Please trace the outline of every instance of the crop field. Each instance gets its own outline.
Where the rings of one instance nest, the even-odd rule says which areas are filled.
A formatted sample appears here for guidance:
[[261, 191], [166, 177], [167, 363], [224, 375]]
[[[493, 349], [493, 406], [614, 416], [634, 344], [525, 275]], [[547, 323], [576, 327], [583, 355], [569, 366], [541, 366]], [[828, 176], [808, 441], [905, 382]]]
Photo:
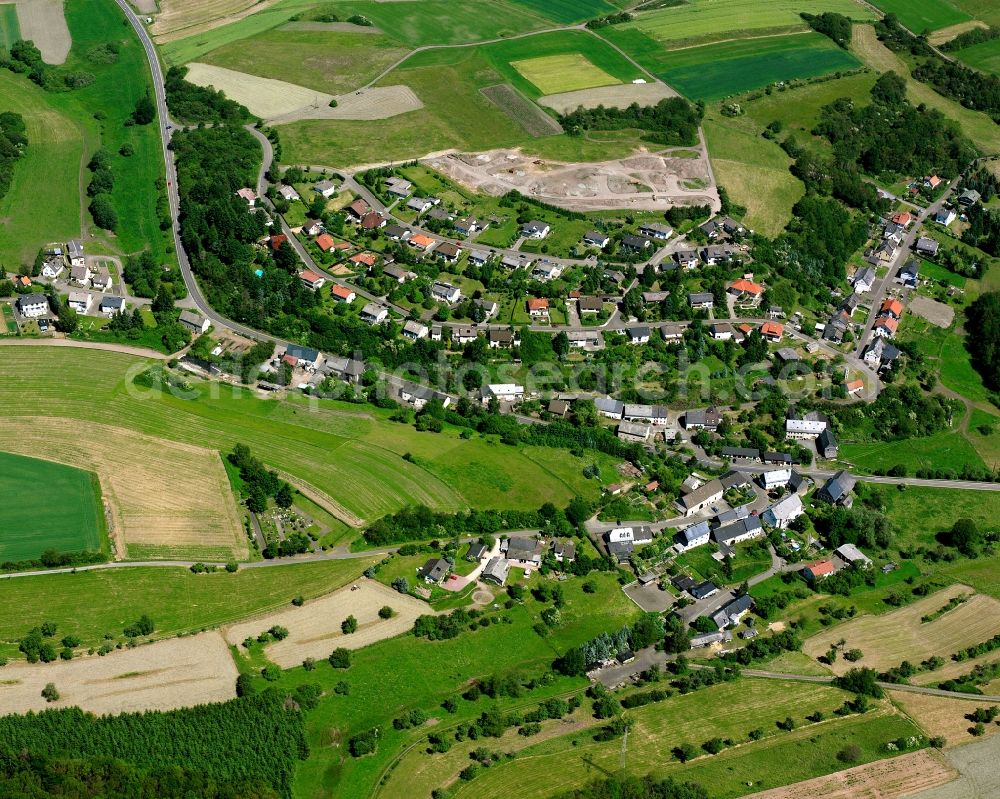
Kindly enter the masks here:
[[[108, 352], [62, 348], [9, 347], [0, 349], [0, 373], [11, 376], [0, 383], [0, 415], [24, 414], [23, 396], [33, 396], [32, 413], [71, 418], [83, 423], [113, 418], [117, 426], [171, 441], [229, 452], [236, 443], [245, 443], [269, 465], [313, 485], [360, 518], [371, 520], [409, 504], [422, 503], [444, 511], [462, 508], [535, 509], [547, 500], [563, 506], [576, 494], [596, 499], [601, 485], [583, 476], [583, 469], [593, 456], [578, 459], [566, 450], [544, 449], [545, 458], [532, 459], [532, 448], [515, 449], [488, 438], [460, 439], [457, 429], [439, 434], [423, 433], [387, 420], [388, 411], [326, 401], [312, 406], [302, 397], [282, 401], [259, 398], [214, 384], [199, 384], [196, 399], [182, 399], [170, 395], [135, 391], [127, 381], [128, 370], [139, 371], [145, 362], [138, 358]], [[409, 452], [415, 463], [402, 459]]]
[[275, 0], [161, 0], [159, 13], [155, 16], [150, 31], [159, 43], [169, 42], [183, 37], [200, 34], [211, 29], [256, 13], [275, 4]]
[[37, 417], [9, 417], [0, 419], [0, 448], [47, 458], [98, 473], [112, 512], [114, 540], [126, 548], [118, 555], [130, 557], [245, 559], [248, 554], [247, 542], [221, 461], [215, 451], [184, 445], [93, 422], [81, 426], [68, 419]]
[[[154, 639], [233, 623], [287, 607], [299, 594], [307, 600], [329, 593], [360, 577], [360, 573], [377, 559], [373, 556], [348, 559], [244, 569], [234, 574], [223, 572], [197, 575], [182, 567], [133, 567], [0, 579], [0, 600], [5, 608], [18, 607], [18, 614], [4, 614], [0, 621], [0, 641], [13, 643], [33, 627], [47, 621], [56, 622], [60, 635], [76, 634], [86, 646], [99, 647], [106, 632], [119, 637], [123, 628], [147, 612], [155, 622]], [[88, 612], [79, 612], [84, 603]]]
[[657, 75], [682, 94], [694, 99], [714, 100], [781, 81], [807, 78], [860, 67], [859, 61], [822, 34], [810, 33], [743, 40], [663, 52], [657, 63]]
[[246, 106], [252, 114], [268, 120], [296, 113], [307, 111], [311, 108], [327, 108], [332, 96], [328, 94], [284, 81], [242, 72], [219, 66], [197, 62], [188, 64], [187, 80], [197, 85], [211, 87], [224, 92], [230, 98]]
[[220, 47], [204, 55], [200, 61], [240, 72], [288, 82], [335, 95], [355, 90], [368, 82], [408, 52], [386, 36], [336, 31], [292, 31], [284, 29], [275, 29]]
[[798, 799], [803, 796], [812, 799], [896, 799], [917, 794], [921, 791], [946, 784], [957, 776], [957, 772], [930, 750], [924, 749], [919, 751], [855, 767], [806, 781], [749, 795], [743, 799]]
[[1000, 601], [978, 594], [932, 621], [925, 623], [920, 622], [923, 616], [938, 610], [954, 597], [974, 593], [967, 585], [953, 585], [905, 607], [880, 616], [866, 615], [816, 634], [805, 641], [802, 651], [814, 657], [824, 654], [834, 641], [846, 640], [846, 649], [860, 649], [864, 656], [854, 665], [839, 658], [830, 668], [838, 674], [855, 665], [884, 670], [906, 660], [914, 664], [932, 655], [946, 657], [961, 648], [987, 640], [1000, 631]]
[[806, 26], [799, 15], [802, 10], [817, 14], [827, 11], [837, 12], [856, 20], [871, 20], [874, 16], [852, 0], [818, 0], [807, 4], [793, 0], [776, 0], [763, 5], [755, 0], [692, 0], [682, 5], [638, 14], [634, 21], [621, 26], [622, 32], [636, 30], [658, 41], [674, 45], [689, 41], [704, 41], [746, 37], [756, 32], [771, 32], [777, 30], [805, 30]]
[[36, 558], [48, 549], [66, 552], [102, 549], [102, 536], [105, 526], [99, 489], [96, 479], [91, 473], [52, 462], [0, 452], [0, 494], [8, 499], [0, 507], [0, 561], [18, 561]]
[[985, 22], [990, 25], [1000, 25], [1000, 8], [994, 0], [951, 0], [953, 5], [969, 15]]
[[[272, 614], [242, 622], [225, 630], [225, 637], [230, 645], [237, 646], [249, 637], [255, 637], [277, 624], [289, 630], [288, 638], [266, 645], [267, 658], [285, 669], [298, 666], [309, 656], [322, 661], [334, 648], [358, 649], [410, 631], [418, 616], [433, 613], [426, 603], [414, 597], [402, 594], [378, 582], [362, 578], [355, 583], [300, 607], [291, 606]], [[340, 625], [350, 614], [358, 620], [357, 632], [344, 635]], [[379, 609], [390, 606], [396, 614], [388, 620], [379, 617]]]
[[1000, 74], [1000, 40], [995, 39], [959, 50], [953, 54], [962, 61], [975, 68], [996, 74]]
[[970, 19], [969, 15], [957, 8], [947, 0], [872, 0], [872, 4], [886, 13], [893, 13], [897, 15], [901, 24], [917, 35], [960, 23]]
[[614, 84], [618, 82], [615, 78], [602, 71], [580, 54], [575, 53], [541, 57], [511, 62], [512, 66], [526, 79], [532, 83], [543, 94], [551, 94]]
[[[13, 663], [4, 668], [4, 680], [0, 682], [0, 704], [7, 713], [37, 712], [52, 707], [79, 707], [86, 711], [99, 714], [149, 710], [166, 710], [233, 699], [237, 670], [225, 641], [218, 632], [207, 632], [199, 635], [164, 641], [115, 652], [103, 657], [74, 658], [70, 661], [46, 664]], [[61, 696], [55, 703], [48, 703], [40, 694], [46, 683], [55, 683]]]
[[520, 94], [510, 84], [500, 84], [484, 88], [479, 91], [512, 120], [522, 127], [527, 134], [533, 138], [550, 135], [557, 135], [563, 132], [562, 128], [559, 123], [543, 111], [536, 105]]
[[[0, 261], [10, 270], [23, 263], [31, 264], [40, 245], [51, 239], [66, 240], [80, 234], [81, 218], [80, 178], [81, 160], [84, 156], [86, 131], [72, 116], [56, 106], [56, 99], [63, 96], [48, 93], [24, 77], [3, 69], [0, 73], [0, 94], [3, 110], [15, 110], [25, 118], [29, 145], [15, 166], [12, 187], [0, 201]], [[36, 191], [39, 183], [49, 187], [44, 193]]]
[[16, 5], [13, 2], [0, 4], [0, 45], [8, 48], [16, 41], [21, 38], [16, 9]]
[[[988, 707], [991, 703], [971, 697], [967, 700], [940, 696], [924, 695], [900, 691], [890, 691], [891, 699], [923, 729], [928, 736], [944, 736], [949, 747], [970, 743], [974, 739], [968, 731], [973, 724], [965, 717], [979, 707]], [[1000, 725], [986, 724], [984, 735], [993, 735], [1000, 732]]]
[[617, 12], [618, 8], [605, 0], [512, 0], [516, 5], [525, 8], [557, 23], [571, 24], [585, 21], [592, 18]]

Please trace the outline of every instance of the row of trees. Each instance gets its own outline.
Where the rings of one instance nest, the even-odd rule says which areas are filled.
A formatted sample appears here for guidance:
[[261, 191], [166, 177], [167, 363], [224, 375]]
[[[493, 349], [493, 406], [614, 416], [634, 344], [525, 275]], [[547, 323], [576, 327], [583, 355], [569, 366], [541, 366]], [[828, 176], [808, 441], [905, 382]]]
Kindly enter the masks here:
[[559, 118], [563, 128], [571, 135], [581, 135], [584, 130], [602, 130], [639, 129], [647, 131], [650, 139], [660, 144], [691, 146], [698, 142], [698, 129], [704, 114], [703, 103], [692, 104], [680, 97], [662, 99], [655, 106], [643, 106], [633, 103], [626, 108], [610, 108], [602, 106], [590, 109], [580, 108]]
[[20, 114], [10, 111], [0, 112], [0, 198], [4, 197], [9, 190], [13, 179], [14, 167], [16, 163], [23, 155], [28, 145], [28, 141], [24, 119]]

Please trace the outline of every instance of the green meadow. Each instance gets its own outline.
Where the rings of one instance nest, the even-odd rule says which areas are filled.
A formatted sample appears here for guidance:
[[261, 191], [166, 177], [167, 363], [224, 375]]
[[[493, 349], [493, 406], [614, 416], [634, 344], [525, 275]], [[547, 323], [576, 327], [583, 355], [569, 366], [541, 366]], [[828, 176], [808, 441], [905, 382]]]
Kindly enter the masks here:
[[33, 559], [50, 549], [65, 552], [102, 549], [105, 527], [99, 487], [96, 476], [86, 471], [47, 461], [0, 452], [0, 493], [5, 499], [0, 506], [0, 561], [17, 561]]
[[970, 15], [961, 10], [947, 0], [872, 0], [872, 4], [884, 12], [896, 14], [901, 24], [917, 35], [953, 25], [970, 19]]
[[989, 41], [959, 50], [953, 54], [967, 64], [978, 69], [1000, 75], [1000, 39], [994, 39]]
[[21, 38], [19, 24], [16, 11], [16, 5], [12, 3], [0, 4], [0, 45], [8, 48], [16, 41]]

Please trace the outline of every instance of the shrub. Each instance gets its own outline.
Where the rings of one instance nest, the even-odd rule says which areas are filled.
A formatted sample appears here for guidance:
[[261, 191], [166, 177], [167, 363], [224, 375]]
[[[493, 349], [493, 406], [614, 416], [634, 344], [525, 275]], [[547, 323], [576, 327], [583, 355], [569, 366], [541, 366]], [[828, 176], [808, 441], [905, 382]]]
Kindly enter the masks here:
[[378, 614], [380, 618], [385, 619], [390, 619], [395, 615], [395, 611], [389, 606], [384, 606], [380, 609]]
[[862, 752], [860, 748], [857, 744], [849, 744], [837, 753], [837, 759], [844, 763], [856, 763], [861, 758]]
[[261, 676], [266, 680], [272, 682], [277, 681], [281, 675], [281, 668], [275, 664], [268, 664], [261, 669]]
[[54, 684], [50, 682], [45, 685], [41, 692], [41, 696], [46, 699], [47, 702], [56, 702], [60, 697], [60, 695]]
[[378, 740], [378, 732], [376, 728], [371, 728], [352, 737], [348, 743], [348, 748], [351, 755], [356, 758], [371, 754], [377, 750]]
[[327, 659], [333, 668], [342, 669], [347, 669], [350, 665], [351, 654], [349, 650], [341, 647], [334, 650]]
[[350, 614], [341, 624], [341, 628], [344, 634], [351, 634], [357, 631], [358, 625], [357, 618]]

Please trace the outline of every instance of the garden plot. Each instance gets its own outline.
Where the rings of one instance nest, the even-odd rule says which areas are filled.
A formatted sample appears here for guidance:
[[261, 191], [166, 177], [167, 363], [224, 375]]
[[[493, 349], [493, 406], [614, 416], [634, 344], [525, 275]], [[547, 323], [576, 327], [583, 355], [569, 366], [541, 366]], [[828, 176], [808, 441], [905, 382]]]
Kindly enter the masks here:
[[0, 417], [0, 449], [45, 459], [97, 472], [105, 498], [110, 506], [111, 534], [119, 546], [119, 555], [123, 557], [132, 546], [144, 557], [247, 558], [247, 543], [221, 458], [216, 451], [146, 436], [132, 431], [91, 422], [85, 423], [48, 417]]
[[[222, 635], [216, 631], [194, 636], [164, 640], [151, 644], [114, 652], [104, 657], [94, 656], [47, 664], [14, 663], [5, 667], [0, 685], [0, 707], [3, 713], [20, 713], [55, 708], [77, 706], [88, 712], [105, 714], [151, 710], [168, 710], [233, 699], [238, 672]], [[59, 701], [50, 704], [40, 696], [46, 683], [53, 683], [60, 694]]]
[[[298, 667], [308, 656], [319, 660], [327, 657], [336, 648], [357, 649], [408, 632], [418, 616], [434, 613], [427, 604], [413, 597], [402, 594], [376, 581], [362, 578], [353, 584], [299, 607], [292, 607], [229, 627], [225, 631], [226, 640], [233, 646], [238, 646], [249, 637], [254, 637], [276, 625], [287, 628], [290, 634], [283, 640], [269, 644], [266, 651], [268, 658], [283, 668]], [[351, 614], [358, 620], [358, 630], [351, 634], [344, 634], [340, 625]], [[390, 606], [396, 614], [387, 620], [379, 617], [379, 609]]]
[[666, 98], [677, 96], [675, 91], [664, 83], [646, 83], [642, 84], [625, 84], [562, 92], [541, 97], [538, 103], [561, 114], [567, 114], [581, 107], [588, 109], [600, 106], [619, 108], [624, 108], [634, 103], [644, 106], [651, 106]]
[[30, 40], [40, 49], [43, 61], [49, 64], [60, 64], [64, 63], [71, 47], [72, 39], [65, 18], [63, 8], [63, 0], [17, 0], [17, 15], [21, 39]]
[[921, 600], [887, 614], [861, 617], [831, 628], [809, 638], [803, 646], [803, 651], [814, 658], [824, 654], [834, 642], [845, 639], [845, 649], [860, 649], [865, 656], [855, 664], [838, 658], [830, 668], [840, 675], [853, 666], [874, 668], [880, 671], [898, 665], [904, 660], [916, 663], [933, 655], [946, 658], [960, 649], [989, 639], [1000, 632], [1000, 602], [984, 595], [976, 595], [930, 622], [921, 622], [922, 617], [940, 610], [953, 597], [975, 593], [967, 585], [953, 585]]
[[919, 791], [947, 784], [957, 776], [957, 771], [944, 762], [942, 757], [931, 750], [923, 750], [894, 758], [878, 761], [791, 785], [752, 794], [742, 799], [860, 799], [901, 799]]
[[[571, 210], [618, 209], [665, 210], [676, 205], [709, 204], [714, 208], [719, 208], [718, 195], [704, 158], [674, 158], [668, 154], [642, 153], [618, 160], [583, 164], [548, 161], [535, 158], [518, 150], [495, 150], [476, 154], [451, 154], [429, 159], [426, 164], [473, 191], [500, 197], [513, 189], [525, 195]], [[684, 185], [693, 181], [703, 188], [689, 189]]]

